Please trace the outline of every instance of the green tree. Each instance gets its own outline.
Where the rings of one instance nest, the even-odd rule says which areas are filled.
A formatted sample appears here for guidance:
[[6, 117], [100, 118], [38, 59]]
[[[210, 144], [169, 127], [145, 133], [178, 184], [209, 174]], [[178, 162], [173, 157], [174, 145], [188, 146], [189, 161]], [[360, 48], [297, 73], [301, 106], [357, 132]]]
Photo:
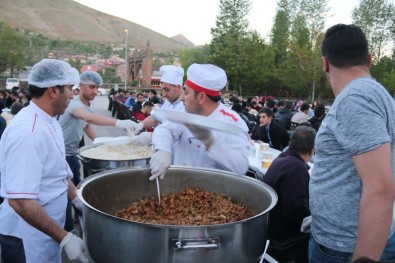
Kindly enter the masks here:
[[252, 95], [260, 94], [261, 95], [274, 94], [275, 92], [274, 86], [271, 85], [270, 80], [273, 79], [274, 71], [273, 73], [275, 53], [273, 48], [265, 43], [257, 31], [249, 31], [243, 40], [240, 44], [240, 48], [241, 52], [238, 59], [240, 72], [239, 70], [237, 77], [240, 84], [243, 88], [243, 94], [241, 89], [239, 89], [239, 94], [242, 95], [247, 94]]
[[282, 59], [286, 58], [288, 45], [289, 43], [291, 22], [290, 17], [291, 10], [290, 5], [290, 0], [280, 0], [277, 4], [277, 8], [273, 26], [271, 30], [271, 44], [275, 51], [275, 60], [277, 67], [281, 63]]
[[203, 45], [205, 46], [197, 47], [197, 48], [181, 50], [180, 53], [180, 60], [183, 68], [186, 69], [192, 64], [195, 63], [203, 64], [212, 63], [209, 59], [209, 46], [207, 45]]
[[0, 72], [5, 72], [3, 71], [9, 70], [11, 76], [15, 71], [20, 69], [24, 67], [26, 62], [23, 51], [26, 49], [26, 44], [25, 39], [22, 33], [15, 30], [10, 27], [6, 24], [0, 21]]
[[[291, 31], [291, 38], [288, 58], [298, 67], [292, 68], [294, 75], [302, 77], [297, 84], [292, 87], [298, 96], [305, 96], [311, 94], [312, 100], [315, 99], [315, 92], [317, 83], [325, 83], [321, 81], [322, 74], [320, 64], [320, 42], [319, 40], [322, 35], [325, 21], [325, 19], [328, 15], [327, 0], [318, 1], [312, 0], [296, 0], [292, 4], [294, 7], [293, 17]], [[320, 90], [322, 90], [320, 85]]]
[[115, 67], [108, 67], [99, 71], [98, 73], [102, 76], [104, 84], [105, 83], [122, 83], [122, 79], [118, 76], [116, 76], [115, 71]]
[[352, 12], [353, 23], [359, 26], [364, 32], [367, 38], [369, 46], [369, 49], [373, 57], [376, 62], [380, 61], [383, 55], [383, 50], [388, 46], [390, 41], [394, 39], [393, 31], [394, 29], [394, 24], [395, 8], [393, 3], [390, 3], [386, 0], [361, 0], [359, 4]]
[[212, 41], [210, 44], [210, 60], [215, 64], [225, 69], [227, 73], [230, 88], [236, 88], [240, 93], [242, 92], [243, 72], [245, 72], [245, 65], [241, 63], [246, 55], [242, 48], [245, 47], [244, 41], [248, 31], [248, 24], [247, 16], [250, 10], [250, 2], [247, 0], [220, 0], [220, 13], [217, 17], [215, 27], [211, 29]]

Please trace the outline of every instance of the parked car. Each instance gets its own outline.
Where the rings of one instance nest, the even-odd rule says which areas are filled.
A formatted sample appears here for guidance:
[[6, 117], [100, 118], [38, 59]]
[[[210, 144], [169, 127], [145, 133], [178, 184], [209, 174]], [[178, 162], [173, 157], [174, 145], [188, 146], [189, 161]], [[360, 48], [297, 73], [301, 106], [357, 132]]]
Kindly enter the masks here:
[[8, 90], [12, 90], [14, 86], [15, 87], [19, 87], [19, 79], [17, 78], [7, 78], [6, 83], [6, 89]]
[[[108, 94], [108, 93], [107, 89], [99, 87], [97, 93], [98, 96], [107, 96]], [[75, 85], [74, 87], [73, 85], [73, 90], [78, 89], [80, 89], [79, 85]]]
[[107, 96], [108, 94], [108, 93], [107, 89], [103, 88], [98, 88], [98, 93], [97, 91], [98, 96]]

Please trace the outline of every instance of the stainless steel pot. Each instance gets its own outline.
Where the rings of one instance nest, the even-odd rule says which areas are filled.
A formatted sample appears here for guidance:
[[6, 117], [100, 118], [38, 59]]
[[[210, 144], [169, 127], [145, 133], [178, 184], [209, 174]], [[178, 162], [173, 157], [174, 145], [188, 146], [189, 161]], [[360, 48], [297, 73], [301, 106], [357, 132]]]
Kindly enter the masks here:
[[88, 158], [83, 155], [85, 150], [97, 147], [103, 145], [104, 143], [95, 144], [86, 146], [80, 147], [77, 154], [77, 158], [80, 159], [84, 167], [88, 173], [88, 176], [107, 170], [123, 167], [142, 166], [148, 166], [150, 158], [146, 158], [127, 160], [108, 160], [104, 158], [102, 159], [98, 159]]
[[227, 224], [200, 226], [177, 226], [148, 224], [129, 221], [112, 216], [116, 211], [128, 207], [130, 203], [142, 197], [156, 197], [156, 183], [148, 179], [150, 175], [150, 169], [133, 167], [115, 169], [99, 173], [87, 178], [80, 183], [77, 189], [77, 194], [84, 205], [83, 217], [85, 242], [90, 255], [94, 262], [198, 262], [258, 262], [259, 256], [263, 253], [267, 235], [268, 213], [277, 202], [277, 196], [273, 189], [259, 181], [245, 176], [241, 177], [226, 171], [179, 166], [171, 166], [166, 175], [165, 179], [161, 181], [161, 191], [167, 193], [180, 191], [187, 187], [201, 187], [208, 191], [223, 194], [238, 202], [242, 202], [260, 214], [245, 220]]

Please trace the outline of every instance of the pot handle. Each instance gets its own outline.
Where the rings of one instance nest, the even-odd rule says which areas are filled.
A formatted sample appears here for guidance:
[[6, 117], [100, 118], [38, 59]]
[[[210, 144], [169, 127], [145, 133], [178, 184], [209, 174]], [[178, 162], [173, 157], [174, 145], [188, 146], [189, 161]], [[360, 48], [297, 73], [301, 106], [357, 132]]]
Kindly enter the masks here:
[[172, 239], [173, 250], [178, 251], [185, 249], [196, 249], [200, 248], [211, 249], [215, 249], [219, 248], [219, 239], [220, 238], [216, 237], [215, 238], [197, 239]]

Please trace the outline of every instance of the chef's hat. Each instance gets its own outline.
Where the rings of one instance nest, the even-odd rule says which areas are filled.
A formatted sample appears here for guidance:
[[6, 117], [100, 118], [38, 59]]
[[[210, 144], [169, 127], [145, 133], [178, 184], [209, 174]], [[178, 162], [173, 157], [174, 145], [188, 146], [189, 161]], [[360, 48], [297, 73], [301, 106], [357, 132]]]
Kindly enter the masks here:
[[31, 71], [28, 77], [28, 84], [33, 85], [40, 88], [47, 88], [60, 85], [60, 86], [67, 85], [77, 85], [79, 82], [79, 75], [78, 71], [70, 66], [67, 62], [59, 60], [51, 59], [43, 59], [32, 67]]
[[162, 74], [161, 78], [161, 82], [168, 83], [174, 85], [182, 85], [183, 82], [184, 70], [182, 67], [180, 67], [172, 65], [164, 65], [160, 67], [160, 73]]
[[187, 71], [187, 79], [185, 83], [187, 86], [199, 92], [203, 92], [211, 96], [220, 96], [220, 90], [224, 88], [227, 82], [227, 78], [226, 74], [224, 70], [214, 65], [208, 64], [197, 64], [195, 63], [190, 66]]

